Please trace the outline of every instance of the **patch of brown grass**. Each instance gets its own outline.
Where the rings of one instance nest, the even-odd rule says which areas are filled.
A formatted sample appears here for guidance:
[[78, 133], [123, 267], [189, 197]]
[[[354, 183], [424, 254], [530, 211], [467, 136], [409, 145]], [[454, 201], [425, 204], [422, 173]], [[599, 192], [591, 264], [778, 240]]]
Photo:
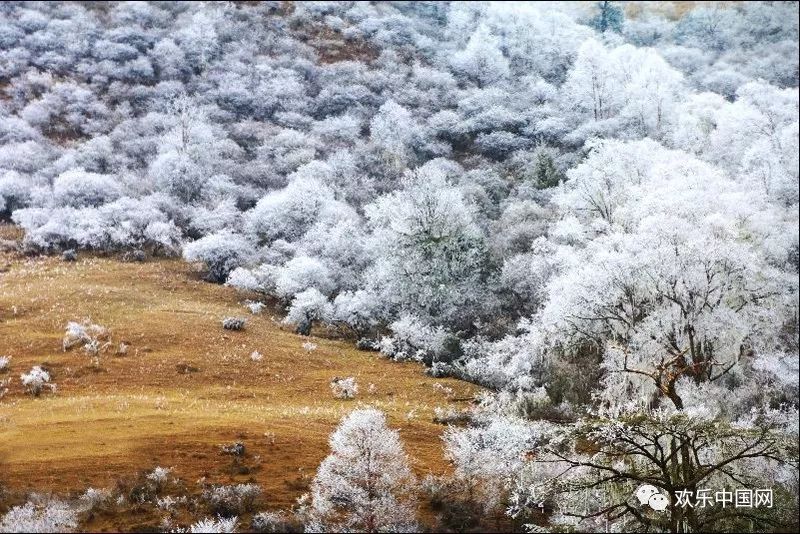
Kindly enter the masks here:
[[[0, 253], [0, 263], [9, 263], [8, 271], [0, 274], [0, 354], [12, 355], [10, 392], [0, 401], [0, 459], [2, 484], [13, 491], [79, 492], [89, 487], [112, 487], [117, 480], [157, 466], [174, 467], [174, 473], [190, 485], [203, 476], [213, 483], [258, 482], [270, 508], [290, 506], [302, 492], [328, 450], [327, 438], [342, 416], [358, 406], [369, 404], [386, 411], [391, 426], [399, 429], [419, 475], [445, 472], [440, 436], [443, 427], [432, 422], [435, 406], [465, 407], [469, 401], [449, 400], [432, 385], [437, 382], [452, 388], [456, 399], [472, 398], [479, 388], [457, 380], [428, 378], [419, 364], [390, 362], [372, 353], [356, 351], [349, 342], [314, 337], [318, 349], [308, 354], [301, 346], [305, 339], [292, 333], [269, 315], [249, 316], [245, 331], [223, 331], [219, 320], [226, 315], [245, 315], [241, 297], [234, 289], [202, 282], [190, 266], [179, 260], [163, 259], [134, 264], [83, 255], [69, 264], [56, 257], [24, 257], [10, 252]], [[108, 328], [115, 347], [102, 353], [98, 367], [78, 348], [63, 353], [60, 344], [66, 322], [87, 318]], [[47, 365], [58, 391], [35, 399], [24, 394], [18, 375], [34, 365]], [[354, 401], [334, 400], [328, 384], [333, 376], [356, 376], [361, 391]], [[219, 446], [242, 440], [258, 468], [231, 468], [231, 457], [221, 454]], [[102, 516], [90, 525], [93, 529], [131, 529], [142, 520], [133, 516]], [[130, 345], [125, 355], [114, 355], [120, 340]], [[249, 356], [255, 349], [265, 356], [256, 363]], [[18, 236], [15, 231], [0, 227], [0, 235]]]

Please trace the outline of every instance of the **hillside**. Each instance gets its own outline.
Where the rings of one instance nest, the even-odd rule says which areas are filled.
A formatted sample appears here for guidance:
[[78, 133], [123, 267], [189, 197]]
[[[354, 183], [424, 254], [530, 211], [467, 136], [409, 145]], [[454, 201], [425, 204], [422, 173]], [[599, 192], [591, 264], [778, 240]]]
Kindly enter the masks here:
[[[278, 325], [269, 310], [253, 316], [239, 303], [245, 299], [233, 289], [203, 282], [186, 262], [170, 259], [127, 264], [114, 258], [83, 256], [71, 264], [56, 257], [25, 257], [5, 251], [0, 256], [0, 339], [0, 353], [11, 355], [11, 388], [0, 404], [0, 484], [15, 494], [46, 489], [57, 493], [82, 492], [88, 487], [113, 487], [119, 479], [132, 480], [138, 472], [166, 466], [191, 489], [202, 476], [212, 483], [257, 482], [263, 489], [264, 508], [288, 507], [304, 492], [320, 461], [328, 453], [327, 438], [342, 416], [363, 403], [384, 409], [392, 427], [399, 429], [418, 475], [444, 470], [440, 435], [443, 427], [432, 422], [434, 406], [464, 408], [478, 388], [452, 379], [434, 379], [425, 375], [419, 364], [393, 362], [353, 348], [351, 343], [311, 337], [318, 348], [308, 353], [302, 346], [305, 339]], [[104, 352], [97, 368], [81, 350], [62, 352], [61, 341], [66, 322], [88, 318], [109, 328], [115, 347]], [[36, 398], [24, 395], [17, 375], [37, 364], [51, 371], [57, 392]], [[86, 529], [126, 529], [158, 524], [158, 516], [139, 513], [97, 517]], [[354, 401], [333, 399], [328, 382], [335, 376], [355, 376], [361, 389]], [[221, 446], [241, 440], [247, 450], [242, 469], [221, 453]], [[228, 315], [248, 316], [244, 332], [223, 331], [219, 320]], [[113, 355], [120, 340], [131, 345], [126, 356]], [[256, 350], [264, 356], [262, 362], [251, 361], [250, 354]], [[450, 394], [436, 384], [453, 389]]]
[[195, 532], [799, 532], [800, 375], [800, 3], [747, 1], [435, 2], [276, 1], [178, 2], [4, 2], [0, 8], [0, 532], [148, 531]]

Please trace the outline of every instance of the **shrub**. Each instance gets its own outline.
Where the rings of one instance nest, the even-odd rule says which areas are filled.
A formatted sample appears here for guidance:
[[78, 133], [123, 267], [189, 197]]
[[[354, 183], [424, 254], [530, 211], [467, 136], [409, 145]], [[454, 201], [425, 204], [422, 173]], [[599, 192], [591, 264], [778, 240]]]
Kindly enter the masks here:
[[245, 447], [243, 443], [239, 442], [236, 442], [230, 445], [225, 445], [221, 447], [223, 454], [227, 454], [235, 456], [244, 456], [245, 452]]
[[224, 517], [218, 517], [215, 519], [206, 518], [195, 523], [190, 526], [188, 531], [192, 533], [231, 533], [235, 532], [238, 524], [238, 517], [222, 518]]
[[226, 517], [231, 518], [243, 513], [251, 512], [255, 503], [255, 499], [261, 494], [262, 490], [258, 485], [249, 483], [247, 484], [223, 485], [216, 485], [203, 491], [203, 498], [208, 504], [211, 512], [220, 517]]
[[49, 372], [39, 366], [34, 366], [29, 372], [20, 375], [21, 381], [27, 392], [34, 396], [39, 396], [45, 388], [46, 389], [55, 390], [55, 385], [49, 383], [51, 379]]
[[261, 314], [265, 306], [264, 302], [256, 301], [249, 301], [245, 303], [247, 307], [252, 314], [257, 315]]
[[232, 330], [236, 331], [244, 329], [246, 321], [246, 319], [237, 317], [225, 317], [222, 321], [222, 325], [224, 329], [228, 330]]
[[380, 350], [379, 342], [373, 339], [363, 337], [359, 338], [356, 344], [356, 349], [364, 351], [376, 351]]
[[9, 356], [0, 356], [0, 373], [4, 373], [8, 370], [11, 359], [11, 357]]
[[90, 319], [86, 319], [82, 322], [68, 322], [62, 343], [62, 349], [66, 351], [74, 346], [81, 345], [87, 353], [94, 355], [107, 345], [100, 342], [107, 340], [109, 335], [108, 330], [104, 327], [100, 325], [91, 323]]
[[315, 320], [327, 321], [330, 318], [332, 306], [328, 300], [321, 292], [314, 288], [311, 288], [301, 292], [294, 297], [287, 315], [284, 320], [284, 323], [293, 323], [297, 325], [297, 333], [304, 335], [310, 335], [312, 325]]
[[22, 532], [35, 533], [68, 532], [78, 527], [77, 513], [64, 502], [57, 500], [34, 498], [23, 505], [14, 507], [5, 514], [0, 521], [0, 532]]
[[75, 250], [73, 249], [67, 249], [69, 250], [65, 250], [62, 254], [62, 260], [66, 262], [72, 262], [77, 261], [77, 254]]
[[146, 475], [146, 479], [156, 493], [158, 493], [164, 486], [167, 482], [173, 469], [157, 466], [154, 470]]
[[111, 491], [107, 489], [96, 489], [91, 487], [86, 490], [86, 492], [80, 496], [78, 500], [83, 511], [92, 511], [99, 507], [109, 504], [111, 501], [113, 496]]
[[144, 262], [146, 259], [146, 253], [140, 249], [129, 251], [125, 252], [122, 257], [122, 261], [129, 262]]
[[254, 515], [251, 524], [251, 529], [256, 532], [265, 533], [275, 533], [298, 532], [302, 532], [302, 526], [289, 514], [283, 511], [275, 512], [261, 512]]
[[77, 208], [86, 207], [96, 207], [118, 199], [121, 195], [121, 188], [117, 179], [111, 175], [91, 174], [75, 168], [60, 175], [55, 180], [53, 186], [53, 197], [59, 206], [69, 206]]
[[331, 380], [330, 385], [331, 389], [335, 398], [348, 400], [354, 398], [358, 391], [358, 386], [354, 377], [349, 377], [343, 378], [335, 377]]
[[207, 270], [206, 279], [213, 282], [220, 283], [225, 282], [229, 274], [244, 263], [249, 258], [252, 245], [242, 236], [225, 231], [206, 236], [185, 246], [183, 252], [184, 258], [188, 261], [204, 263]]

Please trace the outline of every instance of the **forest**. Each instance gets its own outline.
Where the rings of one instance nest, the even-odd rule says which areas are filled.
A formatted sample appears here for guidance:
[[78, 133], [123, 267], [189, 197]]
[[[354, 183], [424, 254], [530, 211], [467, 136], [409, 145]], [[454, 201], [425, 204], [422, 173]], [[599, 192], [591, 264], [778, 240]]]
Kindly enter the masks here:
[[[136, 326], [120, 302], [119, 325], [106, 330], [103, 316], [78, 304], [49, 322], [51, 342], [15, 326], [39, 296], [65, 289], [69, 268], [86, 277], [97, 261], [109, 269], [160, 267], [160, 288], [197, 276], [187, 293], [242, 301], [210, 325], [230, 348], [251, 333], [303, 347], [291, 355], [297, 373], [326, 350], [357, 355], [359, 369], [379, 364], [382, 374], [417, 369], [416, 377], [386, 383], [396, 395], [422, 379], [447, 403], [424, 400], [439, 467], [423, 473], [409, 451], [414, 434], [372, 399], [382, 390], [346, 369], [310, 393], [338, 407], [308, 482], [292, 504], [279, 506], [254, 482], [194, 486], [167, 467], [145, 465], [134, 490], [85, 487], [61, 494], [46, 486], [23, 491], [3, 471], [9, 448], [0, 447], [0, 533], [96, 530], [92, 517], [108, 517], [111, 531], [131, 527], [113, 517], [138, 513], [162, 519], [146, 528], [177, 532], [488, 532], [796, 532], [799, 526], [798, 418], [800, 358], [798, 336], [800, 149], [798, 2], [768, 2], [29, 2], [9, 1], [0, 8], [0, 253], [0, 360], [0, 443], [15, 432], [15, 410], [53, 413], [48, 404], [70, 396], [69, 367], [40, 363], [81, 354], [86, 371], [70, 379], [122, 388], [128, 378], [104, 360], [148, 357], [143, 343], [120, 342], [115, 331]], [[106, 281], [90, 294], [110, 306], [115, 294]], [[272, 358], [246, 346], [247, 366]], [[83, 282], [76, 278], [68, 294], [78, 295]], [[270, 330], [256, 331], [271, 313]]]

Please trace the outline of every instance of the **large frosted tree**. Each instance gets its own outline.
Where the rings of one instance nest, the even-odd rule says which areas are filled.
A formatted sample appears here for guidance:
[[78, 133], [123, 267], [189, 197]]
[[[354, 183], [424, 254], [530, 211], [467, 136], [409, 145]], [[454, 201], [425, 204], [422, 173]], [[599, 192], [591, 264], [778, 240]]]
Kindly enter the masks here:
[[428, 166], [411, 173], [406, 177], [403, 189], [383, 197], [367, 208], [367, 215], [374, 230], [374, 248], [377, 259], [371, 271], [366, 274], [371, 285], [392, 307], [406, 310], [430, 321], [466, 322], [475, 314], [482, 290], [481, 285], [485, 268], [484, 235], [475, 222], [473, 208], [468, 205], [459, 189], [447, 181], [445, 174], [435, 166]]
[[307, 528], [315, 532], [408, 532], [416, 530], [415, 503], [413, 496], [414, 478], [409, 466], [409, 461], [403, 449], [398, 432], [388, 427], [383, 413], [375, 409], [369, 408], [353, 411], [343, 419], [330, 438], [331, 454], [321, 463], [311, 487], [310, 523]]
[[[558, 520], [583, 528], [609, 528], [618, 530], [661, 529], [675, 532], [704, 530], [710, 525], [742, 528], [752, 522], [764, 528], [790, 524], [791, 513], [774, 515], [761, 510], [750, 513], [739, 510], [716, 511], [677, 505], [678, 494], [695, 499], [703, 488], [775, 488], [776, 498], [791, 510], [791, 488], [796, 486], [797, 442], [796, 380], [797, 356], [788, 331], [797, 317], [797, 278], [788, 257], [797, 222], [785, 224], [775, 217], [776, 207], [714, 167], [647, 141], [632, 143], [609, 142], [598, 145], [586, 161], [571, 171], [557, 202], [583, 229], [569, 248], [574, 255], [549, 284], [550, 299], [539, 316], [552, 354], [584, 354], [584, 365], [591, 366], [590, 354], [600, 354], [601, 386], [595, 393], [595, 411], [559, 432], [531, 470], [539, 493], [557, 502]], [[658, 515], [632, 505], [631, 494], [640, 484], [651, 484], [666, 494], [671, 504], [668, 514]], [[564, 443], [592, 442], [591, 455]], [[541, 338], [526, 338], [543, 346]]]

